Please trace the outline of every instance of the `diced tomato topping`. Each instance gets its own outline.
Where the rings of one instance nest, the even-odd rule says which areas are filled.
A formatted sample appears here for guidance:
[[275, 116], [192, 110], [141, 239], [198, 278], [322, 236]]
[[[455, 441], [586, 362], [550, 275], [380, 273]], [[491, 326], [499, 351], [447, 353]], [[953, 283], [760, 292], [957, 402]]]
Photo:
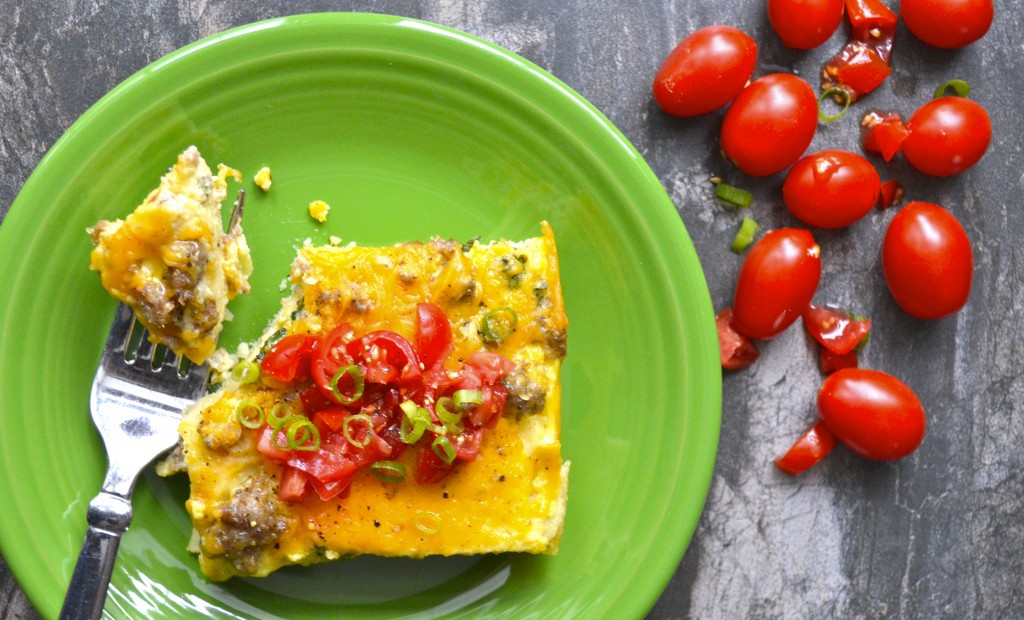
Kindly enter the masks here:
[[[351, 482], [359, 469], [382, 460], [398, 459], [411, 445], [402, 441], [403, 403], [408, 400], [430, 412], [432, 424], [440, 424], [433, 407], [439, 398], [448, 397], [461, 389], [480, 391], [481, 401], [463, 412], [461, 432], [448, 434], [456, 455], [450, 465], [434, 453], [429, 444], [441, 430], [436, 426], [413, 444], [417, 450], [413, 479], [419, 484], [434, 484], [446, 478], [459, 463], [477, 459], [485, 430], [496, 426], [504, 410], [509, 392], [501, 380], [517, 367], [511, 360], [499, 354], [481, 350], [470, 355], [459, 368], [444, 368], [453, 349], [451, 326], [441, 307], [431, 304], [417, 304], [416, 347], [398, 333], [384, 329], [357, 336], [349, 324], [340, 325], [320, 338], [310, 335], [286, 336], [263, 357], [270, 376], [295, 386], [302, 412], [319, 433], [319, 444], [311, 450], [314, 435], [304, 434], [301, 447], [288, 447], [287, 427], [275, 430], [268, 423], [257, 433], [257, 449], [265, 458], [281, 465], [279, 496], [286, 501], [306, 501], [312, 488], [323, 501], [346, 496]], [[358, 371], [338, 372], [348, 366], [354, 366]], [[331, 380], [338, 374], [338, 385], [331, 387]], [[350, 393], [355, 400], [343, 402]]]
[[776, 459], [775, 464], [780, 470], [791, 475], [796, 475], [805, 471], [820, 461], [832, 451], [836, 443], [834, 436], [825, 426], [823, 422], [819, 420], [804, 433], [783, 456]]
[[455, 466], [454, 462], [449, 464], [436, 455], [427, 442], [418, 447], [416, 464], [414, 470], [414, 479], [416, 483], [426, 485], [435, 484], [445, 479], [453, 470]]
[[282, 470], [281, 478], [279, 484], [279, 496], [283, 501], [296, 502], [301, 502], [307, 497], [309, 489], [309, 480], [307, 474], [295, 468], [285, 465]]
[[481, 380], [486, 384], [493, 384], [515, 369], [515, 364], [503, 356], [499, 354], [481, 350], [475, 352], [469, 356], [465, 363], [465, 370], [471, 369], [478, 374]]
[[326, 397], [332, 400], [330, 385], [331, 380], [338, 370], [353, 363], [352, 359], [347, 350], [346, 346], [354, 337], [354, 333], [350, 325], [346, 323], [336, 327], [323, 338], [319, 344], [316, 355], [311, 363], [311, 373], [316, 384], [323, 392]]
[[305, 334], [293, 334], [284, 337], [272, 346], [266, 354], [260, 364], [262, 372], [274, 378], [287, 383], [307, 381], [310, 374], [310, 360], [316, 348], [318, 340], [316, 336]]
[[858, 367], [857, 351], [851, 351], [845, 354], [837, 354], [824, 347], [819, 347], [819, 366], [822, 373], [828, 375], [845, 368], [854, 368]]
[[810, 304], [802, 316], [805, 329], [824, 347], [836, 354], [843, 355], [853, 351], [864, 339], [870, 333], [871, 325], [870, 319], [858, 318], [837, 310]]
[[727, 308], [716, 315], [716, 321], [720, 350], [720, 361], [723, 368], [730, 370], [739, 370], [747, 367], [759, 357], [759, 352], [752, 340], [736, 331], [732, 324], [732, 308]]
[[452, 350], [452, 333], [450, 324], [442, 308], [435, 304], [429, 303], [419, 303], [417, 307], [417, 323], [416, 346], [420, 360], [426, 369], [432, 368], [443, 363]]
[[365, 335], [347, 344], [346, 349], [351, 358], [358, 361], [363, 372], [366, 381], [372, 383], [410, 383], [421, 379], [422, 371], [419, 358], [408, 340], [393, 331], [387, 330], [379, 330]]

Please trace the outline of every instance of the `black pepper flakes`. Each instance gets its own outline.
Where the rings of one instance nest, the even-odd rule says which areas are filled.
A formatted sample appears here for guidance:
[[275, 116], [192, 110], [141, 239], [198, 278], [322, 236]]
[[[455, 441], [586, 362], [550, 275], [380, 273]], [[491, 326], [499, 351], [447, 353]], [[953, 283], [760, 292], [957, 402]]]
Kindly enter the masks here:
[[379, 528], [381, 525], [378, 519], [373, 521], [374, 527], [375, 527]]

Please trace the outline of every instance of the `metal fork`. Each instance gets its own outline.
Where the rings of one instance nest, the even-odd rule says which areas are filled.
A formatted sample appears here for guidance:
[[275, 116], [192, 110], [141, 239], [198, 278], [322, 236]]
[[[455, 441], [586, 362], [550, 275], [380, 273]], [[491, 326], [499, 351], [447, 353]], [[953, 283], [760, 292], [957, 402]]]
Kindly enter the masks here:
[[[176, 444], [182, 411], [204, 394], [210, 370], [208, 366], [192, 364], [151, 343], [130, 307], [121, 304], [117, 310], [91, 390], [90, 406], [93, 420], [103, 440], [108, 457], [108, 467], [101, 491], [90, 503], [87, 513], [88, 528], [59, 617], [64, 620], [101, 617], [120, 539], [128, 528], [133, 516], [131, 497], [141, 471], [151, 462]], [[244, 200], [244, 189], [235, 204], [228, 230], [232, 231], [240, 222]]]

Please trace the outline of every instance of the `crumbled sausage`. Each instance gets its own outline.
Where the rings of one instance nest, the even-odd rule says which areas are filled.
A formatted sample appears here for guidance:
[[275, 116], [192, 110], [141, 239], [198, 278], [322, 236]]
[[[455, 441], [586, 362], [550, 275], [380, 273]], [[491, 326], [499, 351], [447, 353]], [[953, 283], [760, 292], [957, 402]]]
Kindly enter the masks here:
[[529, 377], [524, 367], [520, 366], [504, 377], [502, 382], [508, 391], [504, 413], [518, 417], [537, 413], [544, 409], [546, 401], [546, 393], [544, 387]]
[[230, 502], [221, 509], [218, 521], [209, 529], [219, 553], [210, 555], [221, 555], [230, 560], [241, 575], [254, 574], [258, 568], [257, 563], [261, 548], [276, 542], [287, 528], [287, 521], [273, 481], [267, 473], [260, 473], [251, 477], [244, 486], [236, 490]]

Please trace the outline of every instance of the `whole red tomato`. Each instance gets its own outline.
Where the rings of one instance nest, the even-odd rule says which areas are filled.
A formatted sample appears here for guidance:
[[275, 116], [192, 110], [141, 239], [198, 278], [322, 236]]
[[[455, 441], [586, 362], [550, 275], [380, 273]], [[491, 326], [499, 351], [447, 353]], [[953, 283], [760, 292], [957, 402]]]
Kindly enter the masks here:
[[829, 39], [838, 27], [843, 18], [844, 0], [767, 0], [767, 10], [771, 25], [786, 46], [794, 49], [809, 50], [815, 48]]
[[955, 313], [964, 306], [970, 293], [973, 271], [973, 256], [969, 239], [962, 225], [949, 211], [935, 204], [923, 202], [912, 202], [901, 209], [891, 221], [884, 238], [882, 250], [882, 268], [887, 285], [898, 305], [911, 315], [923, 319], [936, 319]]
[[801, 78], [788, 74], [771, 74], [756, 80], [743, 90], [726, 112], [721, 129], [721, 142], [725, 155], [744, 173], [754, 176], [767, 176], [778, 172], [793, 164], [806, 150], [814, 136], [818, 121], [817, 99], [811, 86]]
[[900, 5], [901, 16], [908, 29], [919, 39], [933, 46], [950, 49], [963, 47], [979, 39], [986, 34], [993, 20], [994, 9], [992, 0], [901, 0]]
[[685, 117], [701, 115], [716, 110], [734, 99], [743, 89], [752, 74], [756, 62], [757, 46], [753, 39], [738, 29], [728, 26], [716, 25], [702, 28], [683, 39], [668, 56], [655, 76], [653, 90], [654, 99], [666, 113]]
[[809, 231], [802, 229], [784, 228], [768, 232], [750, 248], [740, 270], [734, 297], [732, 325], [740, 333], [752, 339], [769, 339], [779, 334], [795, 321], [809, 305], [821, 276], [820, 248]]
[[788, 172], [783, 187], [783, 200], [793, 215], [807, 225], [823, 228], [838, 228], [847, 226], [862, 218], [877, 204], [881, 183], [877, 170], [863, 157], [854, 153], [838, 150], [826, 150], [801, 158]]
[[992, 131], [989, 116], [981, 105], [964, 97], [949, 96], [932, 100], [920, 107], [907, 122], [906, 127], [909, 134], [902, 145], [904, 155], [912, 166], [920, 171], [933, 176], [950, 176], [967, 170], [981, 159], [990, 143]]
[[924, 408], [913, 390], [900, 380], [884, 372], [869, 369], [847, 368], [835, 372], [827, 377], [819, 391], [817, 403], [821, 419], [834, 437], [852, 451], [868, 459], [883, 461], [897, 460], [911, 453], [920, 445], [926, 431], [926, 418]]

